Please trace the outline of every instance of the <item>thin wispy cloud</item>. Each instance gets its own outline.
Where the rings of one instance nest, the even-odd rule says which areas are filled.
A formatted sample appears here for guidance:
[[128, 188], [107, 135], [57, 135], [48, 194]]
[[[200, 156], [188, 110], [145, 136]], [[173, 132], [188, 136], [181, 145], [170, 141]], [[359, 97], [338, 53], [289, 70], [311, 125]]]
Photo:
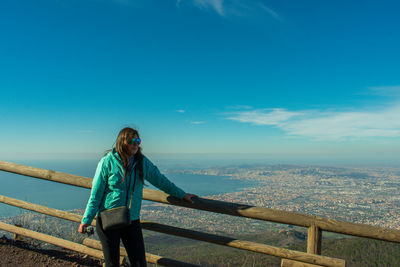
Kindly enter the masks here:
[[235, 112], [225, 118], [244, 123], [249, 123], [257, 125], [263, 125], [274, 126], [280, 129], [290, 136], [307, 137], [318, 140], [343, 140], [355, 138], [386, 137], [400, 137], [400, 122], [399, 118], [400, 110], [400, 103], [384, 110], [359, 111], [327, 111], [315, 110], [291, 111], [284, 109], [269, 109]]
[[369, 93], [376, 95], [385, 96], [400, 96], [400, 85], [396, 85], [398, 86], [384, 86], [370, 87], [369, 89]]
[[212, 9], [217, 13], [222, 16], [224, 16], [225, 11], [224, 10], [224, 5], [223, 7], [224, 0], [192, 0], [195, 6], [196, 6], [203, 9], [207, 9], [211, 8]]
[[241, 110], [248, 109], [252, 109], [252, 106], [246, 105], [235, 105], [233, 106], [227, 106], [226, 109], [235, 110]]
[[276, 12], [262, 3], [259, 3], [260, 7], [266, 12], [273, 18], [279, 21], [282, 21], [282, 19], [280, 15]]
[[204, 10], [210, 10], [216, 13], [221, 16], [226, 17], [243, 17], [262, 16], [266, 14], [270, 17], [278, 21], [283, 21], [280, 15], [270, 7], [266, 6], [265, 4], [260, 1], [231, 0], [177, 0], [176, 4], [178, 7], [184, 4], [188, 4]]
[[185, 110], [181, 109], [177, 110], [176, 111], [176, 112], [184, 114], [182, 113], [185, 113]]
[[247, 123], [252, 123], [258, 125], [277, 125], [288, 120], [294, 116], [300, 115], [302, 113], [294, 112], [290, 112], [286, 110], [282, 109], [274, 108], [276, 109], [262, 109], [246, 111], [235, 112], [230, 116], [226, 119], [234, 120]]
[[192, 121], [189, 123], [196, 125], [204, 124], [206, 122], [202, 121]]

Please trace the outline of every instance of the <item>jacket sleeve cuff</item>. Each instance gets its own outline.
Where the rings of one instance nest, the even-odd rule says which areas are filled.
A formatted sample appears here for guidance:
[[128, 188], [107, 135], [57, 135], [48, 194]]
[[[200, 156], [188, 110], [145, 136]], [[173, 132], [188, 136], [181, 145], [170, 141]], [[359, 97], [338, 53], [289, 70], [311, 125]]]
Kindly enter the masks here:
[[94, 218], [90, 219], [86, 217], [82, 218], [82, 222], [81, 220], [82, 223], [90, 225], [92, 223], [93, 219]]
[[178, 195], [177, 196], [179, 199], [183, 199], [186, 194], [187, 193], [182, 190], [180, 188], [178, 191]]

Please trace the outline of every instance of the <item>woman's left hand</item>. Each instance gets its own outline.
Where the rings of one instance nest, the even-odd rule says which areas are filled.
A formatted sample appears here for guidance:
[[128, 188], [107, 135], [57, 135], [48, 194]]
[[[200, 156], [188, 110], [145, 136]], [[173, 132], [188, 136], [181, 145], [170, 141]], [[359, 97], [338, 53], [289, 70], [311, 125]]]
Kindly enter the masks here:
[[194, 202], [192, 200], [193, 197], [198, 197], [197, 195], [193, 194], [191, 194], [187, 193], [184, 197], [183, 199], [188, 202], [192, 203], [193, 204]]

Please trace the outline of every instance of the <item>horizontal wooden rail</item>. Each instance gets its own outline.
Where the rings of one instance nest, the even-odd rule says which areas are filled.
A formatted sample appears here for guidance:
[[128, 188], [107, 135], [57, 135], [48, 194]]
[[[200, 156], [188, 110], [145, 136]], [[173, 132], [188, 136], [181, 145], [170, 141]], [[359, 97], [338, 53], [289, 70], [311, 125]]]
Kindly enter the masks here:
[[345, 266], [345, 260], [317, 255], [271, 246], [254, 242], [236, 239], [212, 234], [170, 226], [152, 222], [141, 221], [143, 228], [145, 229], [159, 232], [193, 239], [226, 246], [240, 249], [274, 256], [282, 258], [295, 260], [300, 262], [316, 264], [323, 266]]
[[[184, 237], [207, 242], [245, 250], [290, 259], [307, 263], [316, 263], [325, 266], [344, 266], [344, 262], [343, 260], [300, 252], [266, 245], [264, 244], [215, 235], [202, 232], [175, 227], [152, 222], [146, 221], [141, 221], [142, 227], [147, 230], [155, 231], [172, 235]], [[0, 202], [10, 205], [22, 208], [52, 216], [80, 223], [82, 217], [80, 215], [47, 207], [16, 199], [0, 195]]]
[[[146, 254], [146, 261], [149, 262], [158, 264], [163, 266], [184, 267], [201, 267], [198, 265], [192, 264], [178, 261], [151, 254], [147, 253]], [[82, 241], [84, 245], [92, 248], [101, 250], [102, 248], [100, 241], [95, 240], [90, 238], [86, 238]], [[125, 256], [127, 257], [127, 253], [125, 249], [126, 248], [120, 247], [120, 255]]]
[[[30, 230], [23, 228], [0, 222], [0, 230], [2, 230], [24, 236], [44, 242], [48, 243], [71, 250], [97, 258], [104, 259], [103, 253], [101, 250], [93, 248], [67, 240], [66, 240], [49, 235]], [[194, 265], [185, 263], [165, 258], [152, 254], [146, 253], [146, 261], [150, 263], [157, 264], [164, 266], [189, 267], [196, 266]], [[176, 265], [172, 264], [176, 262]]]
[[[43, 214], [75, 222], [80, 223], [83, 217], [80, 215], [64, 211], [52, 208], [50, 208], [36, 204], [20, 200], [0, 195], [0, 202], [2, 203], [29, 210]], [[167, 258], [152, 254], [146, 252], [146, 259], [149, 258], [148, 262], [155, 263], [164, 266], [191, 266], [193, 265], [187, 265], [187, 263], [182, 262]], [[93, 220], [92, 225], [95, 226], [95, 220]], [[160, 262], [156, 261], [156, 259], [160, 259]], [[164, 265], [164, 263], [168, 264], [169, 265]]]
[[29, 166], [21, 164], [12, 163], [3, 161], [0, 161], [0, 170], [1, 170], [13, 173], [32, 177], [47, 180], [65, 184], [81, 187], [88, 188], [90, 189], [92, 184], [92, 179], [86, 177], [59, 172], [51, 170], [43, 169]]
[[320, 230], [350, 235], [400, 243], [400, 231], [398, 230], [348, 222], [315, 216], [305, 215], [297, 213], [247, 205], [214, 200], [202, 198], [193, 198], [194, 204], [178, 200], [158, 190], [144, 189], [144, 199], [173, 205], [202, 210], [225, 214], [273, 222], [306, 227], [314, 226], [319, 228]]
[[[309, 227], [313, 225], [321, 230], [362, 237], [400, 243], [400, 231], [392, 229], [385, 228], [330, 219], [317, 216], [306, 215], [297, 213], [247, 205], [213, 200], [202, 198], [194, 198], [194, 204], [177, 199], [158, 190], [144, 189], [143, 199], [168, 204], [190, 208], [243, 217], [305, 227]], [[11, 172], [32, 177], [54, 181], [86, 188], [90, 188], [92, 179], [85, 177], [47, 170], [4, 161], [0, 161], [0, 170]]]
[[322, 267], [319, 265], [309, 264], [295, 261], [286, 259], [282, 259], [281, 262], [281, 267]]
[[31, 238], [55, 245], [57, 246], [66, 248], [80, 253], [89, 255], [97, 258], [104, 259], [103, 253], [100, 251], [95, 249], [89, 248], [81, 244], [59, 238], [49, 235], [37, 232], [23, 228], [0, 222], [0, 229], [5, 231], [14, 233]]
[[[71, 221], [80, 223], [82, 219], [81, 215], [56, 209], [40, 205], [25, 201], [12, 198], [2, 195], [0, 195], [0, 202], [9, 205], [29, 210], [59, 218], [64, 219]], [[96, 225], [96, 221], [94, 219], [91, 225], [94, 226]]]

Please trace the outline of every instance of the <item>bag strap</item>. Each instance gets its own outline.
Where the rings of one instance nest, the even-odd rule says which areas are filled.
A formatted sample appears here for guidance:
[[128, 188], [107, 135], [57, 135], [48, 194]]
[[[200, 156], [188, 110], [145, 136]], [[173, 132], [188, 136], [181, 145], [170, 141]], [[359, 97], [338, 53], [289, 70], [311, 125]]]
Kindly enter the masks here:
[[[129, 195], [131, 195], [131, 199], [130, 204], [128, 208], [130, 209], [131, 207], [133, 197], [133, 193], [135, 188], [136, 178], [136, 164], [128, 173], [129, 178], [130, 178], [133, 171], [134, 176], [134, 181], [131, 194]], [[126, 201], [125, 206], [127, 206], [128, 202], [128, 194], [130, 187], [130, 179], [129, 182], [127, 184], [127, 188]]]
[[135, 165], [134, 172], [134, 181], [132, 189], [131, 196], [130, 204], [128, 208], [130, 209], [132, 204], [134, 189], [135, 191], [136, 176], [136, 167]]
[[[130, 209], [132, 202], [132, 198], [135, 187], [136, 179], [136, 167], [135, 163], [133, 163], [134, 167], [129, 170], [130, 171], [126, 170], [125, 173], [125, 178], [130, 178], [132, 171], [133, 168], [134, 174], [134, 181], [133, 188], [131, 194], [131, 199], [130, 204], [128, 208]], [[125, 206], [127, 206], [128, 202], [128, 194], [130, 187], [130, 181], [126, 183], [127, 185], [127, 192]], [[106, 182], [108, 187], [108, 177]], [[121, 163], [119, 159], [117, 159], [120, 163]], [[129, 173], [126, 173], [127, 172]], [[127, 176], [129, 177], [126, 177]]]

